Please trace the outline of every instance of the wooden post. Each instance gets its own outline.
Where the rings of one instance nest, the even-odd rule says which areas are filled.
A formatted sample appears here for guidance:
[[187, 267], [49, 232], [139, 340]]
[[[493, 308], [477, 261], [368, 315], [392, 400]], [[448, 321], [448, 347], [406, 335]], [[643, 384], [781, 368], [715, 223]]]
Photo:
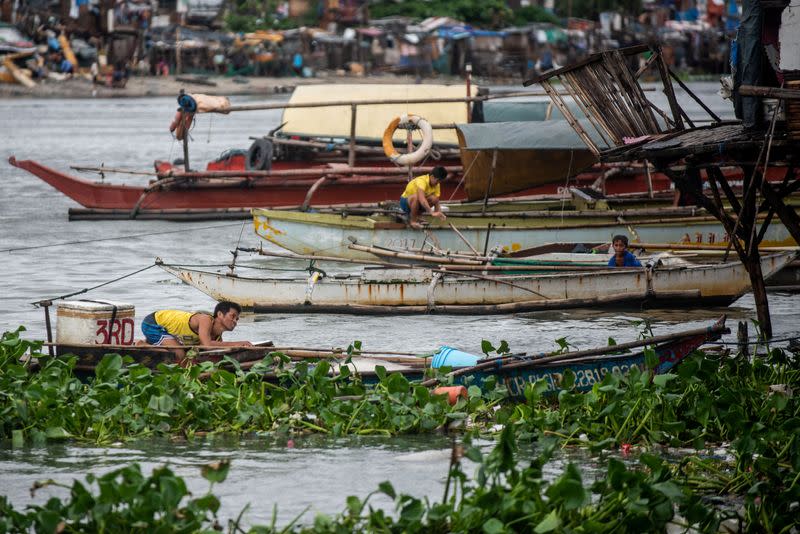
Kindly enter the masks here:
[[[189, 132], [188, 126], [185, 132], [182, 143], [183, 147], [184, 167], [185, 171], [188, 172], [190, 171], [189, 156], [189, 148], [188, 144]], [[184, 122], [185, 113], [184, 111], [181, 111], [181, 122]]]
[[488, 201], [491, 189], [493, 183], [493, 179], [495, 174], [497, 158], [498, 150], [494, 148], [493, 153], [491, 167], [489, 179], [487, 185], [482, 211], [482, 215], [485, 215], [488, 204]]
[[40, 304], [44, 307], [45, 315], [45, 319], [47, 338], [49, 344], [48, 347], [48, 352], [51, 357], [54, 356], [54, 348], [52, 344], [53, 342], [52, 328], [49, 309], [52, 304], [51, 301], [47, 301]]
[[[466, 77], [466, 95], [468, 99], [471, 97], [471, 78], [472, 66], [470, 62], [465, 65]], [[466, 103], [467, 119], [467, 123], [471, 123], [471, 110], [470, 103], [468, 100]]]
[[349, 146], [348, 157], [348, 165], [352, 168], [355, 164], [356, 142], [356, 123], [357, 105], [352, 103], [351, 108], [350, 140]]
[[181, 74], [182, 70], [181, 46], [180, 42], [180, 38], [181, 30], [179, 25], [176, 29], [176, 40], [175, 44], [176, 64], [176, 70], [175, 74]]
[[760, 254], [756, 246], [743, 262], [750, 276], [751, 284], [756, 305], [757, 315], [761, 331], [765, 339], [772, 338], [772, 328], [767, 295], [762, 271], [760, 261]]
[[648, 194], [651, 199], [654, 197], [652, 178], [650, 167], [650, 163], [646, 160], [644, 160], [645, 170], [646, 168], [647, 186]]
[[738, 324], [737, 336], [738, 346], [740, 356], [749, 360], [748, 328], [748, 325], [746, 321], [740, 321]]
[[[410, 154], [413, 150], [413, 146], [412, 129], [409, 127], [407, 131], [407, 149]], [[413, 179], [412, 166], [410, 163], [408, 166], [408, 181], [411, 181]]]
[[[699, 173], [699, 169], [695, 167], [686, 168], [686, 175], [681, 175], [664, 166], [659, 169], [667, 175], [678, 188], [695, 196], [699, 207], [704, 207], [722, 223], [737, 254], [749, 275], [761, 329], [765, 338], [772, 338], [772, 328], [768, 302], [757, 243], [753, 243], [755, 236], [754, 230], [757, 220], [755, 216], [757, 208], [755, 195], [743, 194], [740, 209], [735, 220], [726, 211], [716, 184], [718, 180], [725, 190], [730, 188], [721, 172], [709, 169], [708, 175], [713, 195], [713, 200], [705, 196], [687, 176], [694, 173]], [[748, 176], [752, 179], [751, 167], [743, 166], [746, 192]]]

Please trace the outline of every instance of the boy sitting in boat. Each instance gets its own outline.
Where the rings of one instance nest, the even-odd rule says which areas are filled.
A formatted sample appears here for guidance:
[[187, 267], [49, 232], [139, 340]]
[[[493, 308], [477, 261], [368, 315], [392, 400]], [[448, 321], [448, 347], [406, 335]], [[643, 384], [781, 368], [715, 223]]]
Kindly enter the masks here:
[[[242, 308], [236, 303], [228, 301], [221, 301], [216, 306], [212, 315], [202, 312], [189, 312], [177, 310], [160, 310], [150, 314], [142, 322], [142, 331], [148, 344], [169, 347], [179, 347], [195, 345], [207, 346], [253, 346], [249, 341], [222, 341], [222, 333], [231, 331], [236, 327]], [[176, 352], [180, 359], [184, 358], [182, 350]]]
[[628, 244], [628, 238], [624, 235], [617, 235], [612, 238], [612, 243], [614, 254], [609, 260], [608, 265], [610, 267], [641, 267], [641, 264], [634, 254], [627, 250]]
[[440, 183], [448, 178], [448, 174], [445, 168], [441, 166], [437, 166], [432, 170], [431, 174], [421, 175], [408, 182], [400, 200], [400, 206], [404, 213], [409, 216], [409, 226], [418, 229], [422, 227], [419, 221], [422, 213], [428, 213], [443, 220], [447, 218], [440, 208], [440, 200], [441, 192]]

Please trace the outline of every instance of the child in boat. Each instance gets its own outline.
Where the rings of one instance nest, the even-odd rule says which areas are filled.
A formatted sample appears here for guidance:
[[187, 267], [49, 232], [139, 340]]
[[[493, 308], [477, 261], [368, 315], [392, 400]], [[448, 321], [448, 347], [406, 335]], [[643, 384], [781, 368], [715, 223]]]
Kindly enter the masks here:
[[[210, 346], [253, 346], [250, 341], [222, 341], [222, 333], [234, 330], [237, 325], [242, 308], [236, 303], [228, 301], [221, 301], [216, 306], [212, 315], [202, 312], [188, 312], [176, 310], [160, 310], [150, 314], [142, 322], [142, 331], [145, 336], [146, 343], [163, 346], [178, 347], [195, 345]], [[183, 357], [183, 351], [176, 351], [181, 360]]]
[[400, 200], [401, 210], [410, 217], [409, 225], [414, 228], [421, 228], [420, 219], [422, 213], [428, 213], [443, 220], [447, 219], [440, 207], [440, 198], [441, 194], [440, 183], [448, 178], [448, 174], [445, 168], [441, 166], [437, 166], [432, 170], [431, 174], [421, 175], [408, 182]]
[[612, 240], [612, 246], [615, 254], [609, 259], [608, 266], [611, 267], [640, 267], [642, 266], [636, 256], [627, 250], [628, 244], [628, 238], [624, 235], [615, 235]]

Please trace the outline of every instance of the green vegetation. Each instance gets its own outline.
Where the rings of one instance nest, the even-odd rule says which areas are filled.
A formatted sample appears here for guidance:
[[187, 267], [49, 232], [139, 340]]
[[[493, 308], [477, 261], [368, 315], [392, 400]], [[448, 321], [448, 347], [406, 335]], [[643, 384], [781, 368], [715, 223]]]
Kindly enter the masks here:
[[[555, 452], [556, 440], [548, 440], [539, 454], [525, 466], [519, 466], [514, 426], [502, 431], [497, 447], [487, 455], [471, 446], [465, 454], [479, 465], [477, 479], [471, 482], [464, 472], [458, 457], [454, 454], [443, 499], [433, 503], [409, 495], [397, 494], [390, 482], [382, 482], [377, 491], [363, 499], [347, 497], [345, 510], [335, 517], [318, 515], [310, 526], [253, 526], [250, 533], [292, 532], [315, 533], [380, 532], [474, 532], [497, 533], [518, 531], [551, 532], [663, 532], [668, 523], [676, 520], [676, 510], [684, 519], [677, 520], [705, 532], [715, 532], [720, 518], [714, 510], [703, 505], [699, 497], [675, 482], [672, 468], [653, 455], [642, 455], [636, 468], [630, 468], [618, 460], [609, 459], [604, 477], [586, 487], [579, 468], [570, 463], [555, 481], [545, 480], [544, 468]], [[98, 491], [93, 492], [78, 480], [72, 484], [68, 500], [50, 499], [45, 506], [29, 506], [25, 512], [17, 511], [0, 496], [0, 532], [36, 529], [40, 532], [190, 532], [222, 530], [217, 513], [221, 502], [210, 492], [200, 498], [190, 498], [185, 482], [166, 468], [158, 468], [147, 478], [135, 464], [98, 477], [88, 475], [86, 483], [98, 485]], [[383, 493], [394, 500], [397, 513], [392, 516], [368, 505], [374, 493]], [[213, 483], [224, 481], [229, 466], [226, 462], [204, 467], [202, 475]], [[228, 525], [228, 532], [243, 532], [238, 519]], [[57, 484], [47, 480], [36, 488]]]
[[[0, 345], [0, 439], [38, 443], [50, 439], [72, 439], [103, 444], [121, 440], [161, 435], [180, 435], [190, 438], [198, 433], [299, 432], [317, 432], [335, 435], [354, 434], [385, 434], [429, 432], [453, 421], [462, 420], [469, 414], [478, 418], [502, 397], [501, 393], [483, 395], [473, 387], [473, 397], [450, 407], [444, 395], [433, 396], [428, 388], [410, 383], [402, 375], [380, 372], [380, 382], [369, 391], [343, 367], [341, 375], [329, 376], [330, 364], [324, 361], [312, 366], [304, 362], [286, 369], [287, 358], [275, 353], [276, 369], [269, 358], [245, 371], [232, 359], [218, 366], [207, 362], [185, 368], [174, 365], [161, 365], [156, 373], [119, 355], [106, 356], [95, 370], [94, 378], [84, 384], [74, 374], [76, 358], [51, 358], [37, 353], [41, 345], [21, 339], [18, 332], [5, 334]], [[30, 372], [18, 358], [29, 350], [38, 355], [42, 366], [38, 372]], [[277, 371], [276, 381], [263, 381], [263, 373]], [[361, 400], [340, 400], [336, 397], [356, 397]]]
[[[500, 29], [512, 25], [523, 25], [535, 22], [544, 22], [560, 25], [560, 18], [538, 6], [529, 6], [513, 11], [501, 0], [432, 0], [424, 2], [397, 2], [389, 0], [369, 4], [370, 18], [375, 19], [396, 16], [408, 17], [417, 20], [432, 17], [446, 16], [480, 28]], [[307, 15], [300, 17], [280, 19], [275, 15], [278, 5], [278, 0], [268, 0], [264, 2], [256, 2], [252, 0], [237, 0], [230, 5], [225, 16], [225, 29], [234, 32], [250, 32], [260, 29], [284, 29], [319, 25], [320, 2], [311, 1]]]
[[[21, 339], [20, 331], [5, 334], [0, 342], [0, 437], [18, 445], [56, 439], [73, 439], [99, 443], [155, 435], [179, 435], [191, 438], [206, 432], [262, 433], [395, 434], [429, 432], [446, 427], [460, 427], [465, 454], [480, 466], [475, 480], [470, 481], [455, 452], [443, 499], [432, 503], [406, 495], [396, 495], [388, 482], [377, 490], [395, 499], [397, 513], [391, 516], [370, 506], [368, 499], [348, 498], [345, 511], [335, 517], [318, 517], [308, 529], [319, 532], [382, 531], [435, 531], [504, 532], [514, 530], [595, 532], [660, 531], [677, 516], [700, 531], [714, 532], [726, 515], [705, 497], [724, 494], [742, 501], [739, 517], [749, 532], [791, 532], [800, 503], [800, 400], [800, 360], [793, 354], [774, 348], [754, 361], [712, 353], [696, 353], [670, 373], [653, 377], [635, 369], [627, 377], [609, 374], [584, 395], [570, 390], [575, 377], [566, 372], [558, 397], [545, 397], [545, 383], [527, 385], [525, 403], [506, 402], [502, 387], [469, 388], [469, 397], [450, 406], [445, 399], [397, 374], [380, 373], [378, 384], [369, 388], [346, 372], [330, 378], [328, 363], [290, 365], [278, 354], [246, 371], [230, 360], [221, 365], [161, 366], [156, 373], [117, 356], [107, 356], [86, 384], [74, 377], [75, 359], [42, 358], [42, 369], [33, 373], [18, 359], [29, 350], [36, 354], [42, 345]], [[99, 495], [76, 481], [66, 502], [55, 500], [19, 513], [0, 498], [0, 532], [33, 528], [43, 531], [63, 521], [73, 531], [98, 531], [112, 524], [115, 530], [148, 530], [192, 531], [213, 528], [219, 503], [213, 495], [189, 500], [183, 482], [166, 469], [157, 470], [148, 478], [133, 465], [87, 483], [98, 483]], [[579, 447], [599, 456], [605, 475], [586, 481], [576, 466], [568, 465], [556, 481], [545, 481], [541, 471], [557, 447]], [[490, 434], [492, 428], [502, 428], [496, 448], [486, 456], [470, 445], [472, 436]], [[697, 451], [670, 462], [658, 458], [664, 447], [690, 447]], [[733, 459], [704, 454], [705, 447], [722, 445]], [[277, 363], [276, 382], [265, 382], [262, 374], [274, 370]], [[274, 525], [254, 532], [276, 532]]]
[[252, 32], [258, 30], [266, 30], [273, 29], [277, 30], [295, 28], [306, 26], [314, 27], [319, 24], [320, 0], [310, 0], [308, 13], [301, 17], [287, 18], [279, 18], [276, 14], [280, 0], [236, 0], [230, 3], [224, 17], [225, 30], [233, 32]]
[[513, 11], [507, 7], [506, 2], [499, 0], [432, 0], [424, 2], [396, 2], [389, 0], [385, 0], [374, 4], [370, 4], [370, 18], [380, 18], [392, 16], [401, 16], [419, 20], [429, 17], [449, 17], [478, 27], [499, 29], [511, 25], [522, 25], [533, 22], [547, 22], [559, 24], [559, 19], [538, 6], [530, 6]]

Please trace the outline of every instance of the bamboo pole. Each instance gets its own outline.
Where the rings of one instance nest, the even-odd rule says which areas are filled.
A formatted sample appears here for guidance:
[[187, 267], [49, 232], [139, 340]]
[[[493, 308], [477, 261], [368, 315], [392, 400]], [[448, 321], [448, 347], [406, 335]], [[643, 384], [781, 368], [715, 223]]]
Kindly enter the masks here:
[[[327, 107], [398, 104], [398, 105], [436, 103], [464, 103], [481, 102], [489, 100], [530, 96], [547, 96], [541, 92], [512, 92], [493, 95], [486, 95], [470, 97], [424, 98], [400, 99], [379, 99], [357, 100], [325, 101], [297, 103], [277, 103], [255, 104], [231, 106], [225, 113], [237, 111], [250, 111], [259, 110]], [[214, 110], [213, 112], [221, 113], [223, 112]]]
[[450, 227], [461, 239], [476, 256], [480, 255], [479, 253], [465, 237], [456, 227], [452, 222], [448, 223]]
[[303, 306], [295, 305], [281, 305], [259, 306], [255, 307], [255, 311], [259, 312], [302, 313], [314, 312], [319, 313], [347, 313], [359, 315], [414, 315], [434, 313], [439, 314], [466, 315], [493, 314], [501, 314], [526, 311], [587, 307], [642, 301], [646, 299], [647, 295], [644, 291], [640, 294], [632, 295], [618, 295], [603, 297], [580, 299], [559, 299], [543, 300], [539, 299], [497, 304], [453, 305], [435, 305], [431, 307], [424, 305], [391, 306], [347, 304], [341, 305], [319, 305], [315, 304]]
[[350, 137], [349, 141], [348, 160], [348, 166], [352, 168], [355, 166], [356, 142], [356, 133], [357, 105], [351, 105]]
[[98, 167], [74, 166], [70, 166], [70, 169], [80, 172], [85, 172], [118, 173], [135, 175], [154, 176], [158, 176], [158, 173], [151, 171], [138, 171], [126, 169], [106, 167], [102, 166]]
[[[264, 170], [205, 171], [199, 172], [177, 172], [171, 171], [158, 176], [178, 178], [248, 178], [291, 177], [310, 177], [326, 175], [348, 175], [363, 174], [392, 176], [405, 174], [407, 169], [387, 167], [351, 167], [299, 169], [272, 170], [268, 171]], [[425, 173], [432, 171], [433, 166], [413, 167], [414, 172]], [[449, 172], [460, 172], [464, 169], [460, 166], [449, 166], [444, 168]]]
[[348, 247], [349, 249], [361, 251], [373, 254], [379, 256], [391, 257], [400, 259], [415, 260], [426, 262], [432, 262], [446, 264], [453, 264], [457, 263], [465, 265], [482, 265], [484, 262], [477, 260], [469, 260], [444, 256], [409, 252], [398, 251], [394, 250], [367, 246], [351, 243]]
[[[155, 351], [160, 352], [171, 352], [177, 349], [182, 350], [193, 349], [215, 354], [223, 354], [241, 351], [252, 352], [280, 352], [288, 355], [295, 354], [299, 357], [309, 357], [313, 354], [322, 354], [340, 356], [348, 356], [346, 349], [338, 348], [325, 348], [294, 346], [276, 346], [269, 344], [237, 345], [220, 346], [210, 345], [190, 345], [177, 347], [147, 344], [133, 345], [84, 343], [73, 343], [43, 342], [43, 346], [63, 347], [89, 349], [119, 350], [137, 352]], [[401, 351], [376, 351], [358, 350], [353, 352], [353, 356], [368, 355], [372, 357], [381, 355], [414, 357], [418, 359], [425, 358], [429, 354]]]

